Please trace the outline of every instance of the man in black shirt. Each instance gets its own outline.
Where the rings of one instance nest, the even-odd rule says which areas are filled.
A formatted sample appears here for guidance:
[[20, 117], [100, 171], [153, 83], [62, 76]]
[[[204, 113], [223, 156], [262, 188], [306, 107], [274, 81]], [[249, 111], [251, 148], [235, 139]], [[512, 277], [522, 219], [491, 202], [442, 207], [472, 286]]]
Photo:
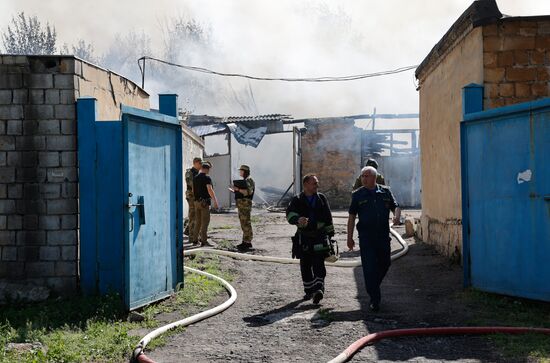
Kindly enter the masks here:
[[213, 205], [216, 210], [218, 207], [218, 202], [213, 188], [211, 179], [208, 174], [212, 165], [210, 162], [204, 162], [199, 173], [193, 179], [193, 188], [196, 218], [194, 230], [189, 240], [194, 244], [198, 244], [200, 239], [201, 246], [211, 246], [207, 241], [207, 231], [210, 220], [210, 207], [213, 201]]

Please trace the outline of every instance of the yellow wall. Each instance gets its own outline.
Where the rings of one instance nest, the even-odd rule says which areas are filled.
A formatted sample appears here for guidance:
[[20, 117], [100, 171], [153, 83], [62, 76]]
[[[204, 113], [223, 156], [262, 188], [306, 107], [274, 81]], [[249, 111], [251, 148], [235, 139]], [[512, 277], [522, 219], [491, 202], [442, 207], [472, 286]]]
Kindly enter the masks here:
[[450, 256], [461, 250], [461, 225], [460, 140], [460, 123], [462, 116], [462, 88], [469, 83], [483, 84], [483, 44], [482, 27], [475, 28], [462, 39], [431, 69], [426, 70], [420, 76], [420, 133], [422, 180], [422, 239], [435, 244], [445, 255]]

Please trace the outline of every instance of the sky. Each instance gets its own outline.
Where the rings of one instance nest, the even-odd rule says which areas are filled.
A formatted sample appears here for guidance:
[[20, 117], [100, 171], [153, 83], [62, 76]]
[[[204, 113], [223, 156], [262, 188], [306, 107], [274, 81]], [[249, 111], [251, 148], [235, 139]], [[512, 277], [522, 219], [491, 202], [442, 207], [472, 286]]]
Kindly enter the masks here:
[[[23, 11], [55, 26], [58, 33], [58, 43], [75, 43], [82, 38], [93, 44], [98, 55], [110, 48], [116, 34], [124, 34], [131, 30], [145, 32], [152, 40], [152, 53], [161, 56], [166, 37], [163, 30], [174, 15], [195, 20], [210, 30], [216, 52], [200, 53], [182, 58], [194, 65], [221, 71], [272, 77], [300, 77], [331, 76], [370, 73], [419, 64], [452, 24], [472, 2], [468, 0], [348, 0], [344, 1], [314, 0], [231, 0], [117, 0], [76, 1], [72, 0], [0, 0], [0, 30], [5, 30], [13, 15]], [[340, 83], [311, 84], [220, 79], [214, 81], [214, 93], [235, 92], [242, 102], [237, 102], [231, 97], [205, 96], [195, 102], [194, 89], [163, 89], [169, 85], [161, 79], [147, 79], [145, 88], [152, 96], [154, 106], [157, 92], [174, 91], [180, 94], [180, 100], [191, 99], [190, 110], [195, 113], [225, 115], [283, 113], [297, 117], [322, 117], [372, 113], [375, 108], [378, 113], [418, 113], [418, 99], [413, 70], [397, 75]], [[499, 0], [501, 13], [513, 15], [550, 15], [550, 0]], [[170, 69], [174, 79], [190, 76], [184, 70]], [[197, 80], [207, 85], [214, 76], [200, 75]], [[137, 64], [126, 76], [137, 80]]]

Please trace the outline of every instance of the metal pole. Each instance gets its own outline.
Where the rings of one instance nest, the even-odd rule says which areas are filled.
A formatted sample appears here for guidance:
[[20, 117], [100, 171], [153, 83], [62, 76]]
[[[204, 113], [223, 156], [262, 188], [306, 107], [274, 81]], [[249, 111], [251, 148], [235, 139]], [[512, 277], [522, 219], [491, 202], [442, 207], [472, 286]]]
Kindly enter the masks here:
[[142, 89], [144, 89], [145, 73], [145, 65], [146, 61], [144, 57], [142, 60], [143, 60], [143, 64], [142, 79]]

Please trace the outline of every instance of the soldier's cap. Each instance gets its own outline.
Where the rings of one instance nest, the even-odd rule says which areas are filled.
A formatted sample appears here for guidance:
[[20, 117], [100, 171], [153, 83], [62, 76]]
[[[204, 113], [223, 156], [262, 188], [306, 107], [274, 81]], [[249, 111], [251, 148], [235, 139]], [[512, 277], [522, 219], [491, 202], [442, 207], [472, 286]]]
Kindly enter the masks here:
[[200, 157], [194, 157], [193, 162], [193, 163], [200, 162], [202, 163], [202, 158]]
[[210, 169], [212, 167], [212, 163], [210, 161], [207, 161], [203, 162], [201, 166], [203, 167], [201, 168], [205, 168]]
[[372, 159], [368, 159], [365, 165], [366, 166], [371, 166], [375, 168], [376, 169], [378, 169], [378, 165], [379, 166], [376, 160]]
[[247, 165], [241, 165], [239, 169], [240, 170], [241, 170], [245, 171], [250, 172], [250, 167]]

